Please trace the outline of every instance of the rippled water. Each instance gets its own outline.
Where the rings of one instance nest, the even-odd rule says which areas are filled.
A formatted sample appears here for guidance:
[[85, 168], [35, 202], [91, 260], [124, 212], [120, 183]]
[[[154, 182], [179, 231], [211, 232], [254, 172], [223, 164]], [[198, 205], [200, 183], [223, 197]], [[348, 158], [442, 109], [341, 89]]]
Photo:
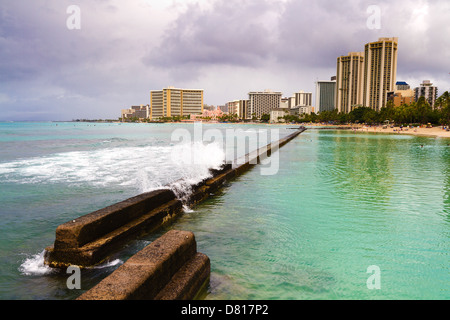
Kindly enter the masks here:
[[[189, 190], [182, 190], [190, 184], [198, 182], [210, 175], [209, 168], [218, 168], [224, 161], [241, 155], [242, 150], [238, 150], [230, 143], [224, 143], [226, 131], [230, 130], [238, 136], [250, 134], [249, 152], [265, 140], [255, 139], [255, 133], [266, 126], [243, 125], [238, 127], [227, 125], [157, 124], [127, 124], [57, 123], [0, 123], [0, 235], [0, 299], [66, 299], [75, 297], [80, 294], [66, 289], [66, 275], [55, 272], [43, 265], [43, 249], [53, 243], [56, 226], [62, 223], [141, 193], [163, 187], [173, 186], [180, 195]], [[104, 265], [89, 271], [83, 277], [88, 288], [124, 260], [113, 259]], [[281, 136], [291, 132], [281, 128]], [[201, 137], [210, 142], [203, 144]], [[134, 252], [131, 245], [130, 252]]]
[[[204, 203], [188, 211], [169, 228], [189, 230], [195, 232], [199, 251], [210, 256], [212, 271], [211, 282], [206, 299], [448, 299], [449, 270], [450, 190], [450, 148], [448, 140], [403, 136], [323, 130], [308, 130], [282, 148], [279, 154], [280, 167], [276, 175], [263, 176], [257, 167], [244, 174]], [[107, 125], [93, 127], [68, 125], [63, 129], [52, 124], [41, 125], [45, 127], [25, 127], [19, 134], [13, 129], [1, 135], [0, 186], [1, 208], [0, 299], [74, 299], [109, 274], [131, 255], [147, 245], [165, 230], [133, 242], [104, 265], [82, 272], [82, 290], [69, 290], [66, 286], [67, 275], [49, 271], [42, 263], [42, 250], [53, 242], [55, 228], [66, 221], [180, 177], [191, 178], [201, 176], [203, 169], [214, 165], [220, 158], [211, 155], [227, 154], [231, 150], [195, 149], [206, 158], [201, 167], [172, 170], [167, 166], [169, 151], [176, 147], [169, 139], [174, 126], [131, 125], [119, 128]], [[369, 290], [366, 283], [370, 275], [367, 270], [372, 264], [380, 268], [381, 290]], [[226, 125], [216, 125], [223, 131]], [[242, 126], [247, 130], [253, 130], [251, 126]]]
[[[209, 299], [450, 299], [449, 286], [450, 177], [450, 141], [406, 136], [349, 133], [345, 131], [309, 130], [282, 148], [280, 152], [281, 167], [278, 176], [261, 177], [257, 171], [251, 171], [233, 182], [221, 195], [209, 200], [181, 219], [173, 228], [194, 230], [199, 242], [199, 250], [209, 255], [212, 261], [212, 278]], [[366, 282], [373, 273], [367, 273], [369, 266], [379, 266], [381, 289], [370, 290]]]

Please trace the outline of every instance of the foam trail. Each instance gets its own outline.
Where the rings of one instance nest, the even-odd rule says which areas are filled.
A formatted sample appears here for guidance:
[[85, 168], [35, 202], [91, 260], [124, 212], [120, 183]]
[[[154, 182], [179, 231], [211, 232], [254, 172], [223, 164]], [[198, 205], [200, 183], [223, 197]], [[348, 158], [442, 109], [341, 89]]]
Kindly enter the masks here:
[[90, 269], [102, 269], [112, 267], [118, 265], [123, 264], [123, 261], [120, 259], [116, 259], [112, 261], [108, 261], [99, 265], [91, 267]]
[[183, 207], [183, 208], [184, 213], [191, 213], [195, 212], [193, 209], [188, 206], [184, 204]]

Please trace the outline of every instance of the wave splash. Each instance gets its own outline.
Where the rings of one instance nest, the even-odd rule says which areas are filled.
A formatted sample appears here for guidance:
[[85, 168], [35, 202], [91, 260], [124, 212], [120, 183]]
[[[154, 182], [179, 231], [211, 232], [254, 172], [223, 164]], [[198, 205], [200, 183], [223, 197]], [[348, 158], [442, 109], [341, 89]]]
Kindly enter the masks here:
[[[97, 150], [89, 152], [68, 152], [45, 157], [20, 160], [12, 162], [0, 164], [0, 181], [11, 181], [22, 184], [31, 183], [41, 184], [64, 183], [69, 186], [82, 184], [103, 187], [115, 186], [132, 187], [142, 193], [164, 188], [171, 188], [179, 199], [183, 201], [188, 198], [192, 191], [193, 186], [212, 176], [210, 169], [219, 169], [225, 161], [225, 153], [217, 143], [205, 144], [199, 142], [170, 146], [157, 146], [135, 147]], [[28, 258], [20, 265], [19, 270], [23, 275], [48, 275], [55, 271], [44, 263], [45, 250]], [[97, 268], [106, 268], [122, 263], [118, 259], [96, 267]], [[186, 213], [194, 212], [185, 203], [183, 207]]]
[[43, 275], [47, 275], [52, 273], [56, 271], [44, 263], [44, 258], [45, 250], [40, 253], [34, 255], [28, 258], [26, 258], [24, 262], [20, 265], [19, 270], [22, 274], [27, 276], [38, 275], [42, 276]]
[[190, 184], [195, 184], [208, 177], [209, 169], [218, 168], [225, 160], [225, 154], [219, 145], [214, 143], [206, 144], [198, 142], [177, 145], [109, 148], [90, 151], [77, 151], [55, 154], [43, 157], [37, 157], [17, 160], [5, 163], [0, 163], [0, 182], [8, 182], [20, 184], [37, 184], [41, 185], [58, 183], [62, 183], [68, 186], [78, 186], [86, 185], [96, 187], [113, 187], [133, 188], [142, 193], [166, 187], [172, 183], [182, 181], [184, 185], [179, 187], [184, 190]]

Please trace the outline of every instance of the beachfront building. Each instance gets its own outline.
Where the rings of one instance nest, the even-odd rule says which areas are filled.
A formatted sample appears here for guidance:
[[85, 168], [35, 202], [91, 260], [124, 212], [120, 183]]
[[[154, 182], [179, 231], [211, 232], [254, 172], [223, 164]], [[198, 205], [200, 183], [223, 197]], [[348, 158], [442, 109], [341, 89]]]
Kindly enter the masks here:
[[415, 101], [417, 102], [418, 101], [420, 97], [425, 97], [426, 100], [433, 109], [435, 108], [435, 103], [438, 96], [438, 88], [434, 86], [433, 85], [430, 80], [424, 80], [420, 86], [415, 88], [414, 93]]
[[363, 101], [364, 59], [364, 52], [351, 52], [346, 56], [337, 57], [336, 89], [335, 92], [335, 106], [338, 110], [338, 112], [348, 113], [358, 106], [362, 105]]
[[240, 119], [246, 120], [247, 119], [251, 119], [250, 108], [250, 100], [248, 99], [241, 99], [243, 100], [239, 100], [239, 115]]
[[281, 106], [282, 92], [275, 92], [270, 90], [266, 90], [262, 92], [249, 92], [249, 112], [251, 117], [255, 116], [258, 120], [264, 114], [270, 114], [270, 111], [274, 109], [279, 109]]
[[336, 80], [332, 80], [328, 81], [322, 80], [324, 81], [316, 81], [316, 98], [315, 105], [319, 113], [325, 111], [333, 111], [335, 108], [335, 102], [336, 84]]
[[289, 114], [295, 116], [302, 117], [305, 115], [309, 115], [314, 112], [314, 107], [310, 106], [297, 106], [293, 108], [292, 107], [289, 111]]
[[337, 67], [335, 99], [335, 105], [339, 112], [349, 113], [357, 107], [362, 106], [369, 107], [377, 111], [386, 106], [388, 93], [396, 91], [397, 60], [398, 54], [398, 37], [380, 38], [376, 42], [366, 43], [364, 52], [351, 52], [346, 56], [337, 57]]
[[238, 118], [243, 120], [246, 119], [251, 119], [251, 116], [249, 112], [249, 105], [250, 101], [247, 99], [248, 100], [244, 100], [240, 99], [242, 100], [236, 100], [226, 103], [227, 111], [228, 109], [228, 114], [233, 114], [237, 116]]
[[229, 114], [232, 115], [239, 115], [239, 100], [236, 100], [228, 102], [226, 104], [228, 111]]
[[382, 107], [386, 107], [387, 97], [387, 93], [395, 90], [397, 70], [398, 44], [398, 38], [395, 37], [391, 38], [379, 38], [378, 41], [369, 43], [365, 45], [364, 60], [364, 75], [363, 98], [363, 105], [371, 108], [376, 111], [380, 111]]
[[298, 105], [305, 106], [312, 106], [312, 93], [310, 92], [304, 92], [303, 90], [299, 90], [301, 91], [294, 93], [295, 99], [295, 106], [300, 106]]
[[203, 113], [203, 89], [182, 89], [171, 87], [165, 88], [165, 89], [152, 91], [150, 93], [150, 118], [154, 120], [165, 117], [195, 115], [199, 115]]
[[391, 101], [393, 104], [393, 106], [397, 107], [406, 104], [408, 105], [415, 101], [415, 95], [414, 90], [410, 89], [410, 85], [407, 83], [403, 81], [397, 81], [395, 87], [395, 91], [387, 93], [387, 101]]
[[413, 102], [414, 102], [414, 95], [411, 95], [403, 96], [402, 91], [404, 90], [399, 90], [401, 91], [389, 92], [388, 91], [387, 97], [387, 101], [391, 101], [392, 102], [394, 107], [398, 107], [405, 104], [409, 105], [410, 104]]
[[395, 86], [396, 88], [395, 92], [396, 94], [400, 94], [405, 98], [410, 98], [410, 97], [414, 98], [415, 94], [414, 90], [411, 89], [409, 84], [403, 81], [398, 81]]
[[289, 109], [290, 102], [290, 98], [286, 97], [283, 97], [281, 100], [280, 108], [285, 109]]
[[150, 115], [150, 106], [148, 105], [142, 105], [138, 106], [133, 106], [130, 108], [121, 110], [121, 117], [122, 121], [126, 120], [137, 119], [141, 120], [146, 119], [148, 119]]
[[200, 115], [193, 114], [191, 115], [189, 120], [181, 120], [184, 122], [216, 122], [220, 120], [220, 119], [224, 114], [220, 108], [215, 109], [211, 110], [209, 107], [208, 109], [204, 109], [203, 113]]
[[270, 123], [275, 123], [284, 122], [286, 121], [282, 118], [285, 116], [290, 114], [288, 108], [277, 108], [279, 109], [274, 109], [270, 110]]

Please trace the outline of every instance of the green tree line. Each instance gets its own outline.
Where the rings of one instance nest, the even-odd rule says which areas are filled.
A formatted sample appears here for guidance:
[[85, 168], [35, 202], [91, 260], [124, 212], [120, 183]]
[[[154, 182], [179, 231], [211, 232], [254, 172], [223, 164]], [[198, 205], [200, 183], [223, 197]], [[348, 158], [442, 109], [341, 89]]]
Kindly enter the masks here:
[[354, 123], [379, 124], [383, 123], [387, 120], [392, 123], [401, 124], [426, 124], [430, 123], [434, 125], [450, 125], [450, 96], [448, 90], [436, 100], [434, 110], [429, 104], [423, 96], [416, 102], [395, 107], [392, 102], [388, 102], [386, 107], [383, 107], [380, 111], [376, 111], [368, 107], [359, 106], [349, 113], [339, 113], [336, 109], [332, 111], [324, 111], [319, 114], [304, 115], [303, 117], [293, 116], [288, 115], [283, 118], [287, 122], [294, 122], [298, 123], [305, 122], [323, 122], [339, 124]]

